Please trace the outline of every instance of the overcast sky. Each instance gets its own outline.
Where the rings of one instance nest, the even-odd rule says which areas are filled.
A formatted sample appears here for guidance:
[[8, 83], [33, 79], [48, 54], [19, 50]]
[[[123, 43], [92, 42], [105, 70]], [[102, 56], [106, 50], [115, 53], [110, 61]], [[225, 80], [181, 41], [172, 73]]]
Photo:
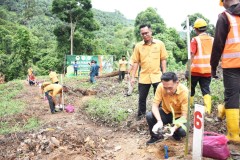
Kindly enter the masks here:
[[196, 13], [200, 13], [205, 17], [209, 19], [211, 24], [215, 25], [217, 20], [218, 14], [224, 11], [224, 7], [219, 6], [219, 0], [92, 0], [92, 7], [99, 10], [113, 12], [116, 10], [120, 11], [127, 19], [135, 19], [138, 13], [145, 10], [149, 7], [152, 7], [157, 9], [157, 13], [161, 16], [168, 27], [173, 27], [177, 29], [177, 30], [181, 30], [181, 23], [185, 20], [187, 15]]

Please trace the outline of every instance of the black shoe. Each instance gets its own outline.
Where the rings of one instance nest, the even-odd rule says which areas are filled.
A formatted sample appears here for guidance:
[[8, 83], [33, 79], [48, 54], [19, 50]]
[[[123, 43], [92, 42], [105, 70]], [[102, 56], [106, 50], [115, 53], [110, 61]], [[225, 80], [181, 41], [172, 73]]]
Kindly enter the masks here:
[[154, 144], [162, 140], [161, 138], [150, 137], [152, 138], [146, 142], [146, 145]]
[[130, 94], [126, 94], [124, 95], [125, 97], [132, 96]]
[[54, 111], [50, 112], [53, 114], [56, 114], [56, 112]]
[[57, 110], [55, 110], [55, 112], [60, 112]]

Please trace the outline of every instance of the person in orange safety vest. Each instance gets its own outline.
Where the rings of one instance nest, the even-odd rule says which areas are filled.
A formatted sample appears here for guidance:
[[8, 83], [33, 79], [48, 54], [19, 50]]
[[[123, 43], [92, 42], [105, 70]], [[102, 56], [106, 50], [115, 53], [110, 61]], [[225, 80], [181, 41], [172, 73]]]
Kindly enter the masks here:
[[240, 103], [240, 46], [240, 5], [239, 0], [220, 0], [220, 6], [224, 6], [226, 10], [220, 14], [219, 14], [216, 26], [214, 41], [210, 62], [212, 69], [212, 77], [218, 77], [216, 74], [217, 67], [221, 58], [221, 66], [223, 70], [224, 98], [224, 105], [218, 106], [218, 115], [222, 118], [225, 114], [226, 116], [227, 137], [230, 142], [240, 143], [240, 132], [239, 121], [240, 115], [239, 111]]
[[210, 58], [214, 39], [206, 33], [207, 28], [207, 24], [205, 20], [200, 18], [199, 18], [195, 21], [194, 26], [194, 28], [197, 35], [197, 36], [192, 38], [191, 43], [191, 92], [190, 105], [193, 106], [195, 91], [196, 84], [199, 83], [203, 97], [204, 102], [205, 112], [209, 114], [211, 113], [211, 98], [210, 93], [211, 73]]

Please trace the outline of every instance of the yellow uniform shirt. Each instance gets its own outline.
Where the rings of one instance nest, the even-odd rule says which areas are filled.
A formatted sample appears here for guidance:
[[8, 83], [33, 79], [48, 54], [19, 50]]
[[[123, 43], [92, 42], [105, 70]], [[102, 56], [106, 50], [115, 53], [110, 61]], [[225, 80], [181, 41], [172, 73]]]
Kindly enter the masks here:
[[[139, 72], [139, 68], [138, 66], [135, 76], [135, 78], [137, 78], [139, 73], [137, 72]], [[132, 69], [133, 63], [132, 58], [131, 56], [130, 63], [131, 64], [129, 64]], [[130, 70], [130, 73], [128, 74], [132, 75], [133, 74], [133, 70]]]
[[127, 69], [127, 63], [129, 63], [125, 60], [120, 59], [119, 62], [119, 70], [122, 71], [126, 71]]
[[29, 76], [32, 75], [33, 71], [33, 69], [31, 68], [28, 69], [28, 74]]
[[43, 82], [41, 86], [42, 90], [43, 89], [47, 86], [51, 84], [51, 82]]
[[163, 42], [159, 40], [153, 39], [151, 44], [145, 44], [144, 41], [142, 41], [136, 44], [133, 55], [132, 60], [134, 63], [138, 63], [141, 68], [139, 79], [139, 83], [146, 84], [148, 84], [160, 82], [160, 78], [162, 74], [160, 68], [160, 63], [162, 60], [166, 60], [168, 55]]
[[44, 92], [49, 92], [49, 95], [53, 97], [54, 97], [58, 94], [61, 94], [62, 92], [62, 85], [58, 84], [51, 84], [49, 85], [44, 88]]
[[176, 93], [173, 95], [168, 95], [164, 89], [162, 83], [160, 83], [157, 88], [154, 98], [153, 103], [160, 104], [161, 101], [162, 103], [162, 107], [163, 111], [167, 114], [171, 112], [171, 106], [174, 110], [175, 114], [175, 118], [177, 118], [187, 114], [188, 108], [188, 91], [187, 87], [182, 84], [180, 84], [178, 85]]
[[59, 76], [55, 73], [57, 72], [52, 72], [54, 71], [50, 72], [49, 76], [51, 81], [52, 81], [52, 83], [58, 82], [59, 81], [57, 76]]

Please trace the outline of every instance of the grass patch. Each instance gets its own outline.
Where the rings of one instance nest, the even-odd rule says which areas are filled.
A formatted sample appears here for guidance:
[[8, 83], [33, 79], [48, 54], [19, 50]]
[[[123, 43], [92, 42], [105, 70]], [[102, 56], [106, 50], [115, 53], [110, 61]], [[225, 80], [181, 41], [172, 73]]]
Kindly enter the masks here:
[[27, 124], [26, 124], [22, 127], [26, 130], [31, 130], [38, 127], [40, 123], [39, 122], [37, 118], [33, 117], [29, 119], [28, 118]]
[[20, 102], [14, 99], [14, 97], [20, 93], [23, 89], [23, 85], [21, 81], [13, 81], [3, 84], [0, 85], [0, 95], [1, 93], [0, 100], [0, 117], [8, 115], [10, 115], [18, 113], [22, 111], [24, 107], [25, 106], [23, 102]]
[[115, 102], [121, 102], [121, 99], [118, 97], [116, 96], [111, 98], [111, 101], [109, 101], [109, 98], [97, 98], [90, 100], [92, 101], [87, 102], [87, 105], [86, 110], [89, 115], [97, 119], [99, 119], [105, 122], [110, 123], [119, 123], [127, 119], [129, 113], [125, 107], [121, 107], [121, 105]]
[[30, 130], [39, 126], [39, 122], [37, 118], [33, 117], [26, 120], [23, 119], [17, 120], [19, 117], [19, 113], [23, 112], [24, 109], [26, 105], [24, 102], [20, 101], [16, 98], [15, 97], [19, 95], [24, 90], [23, 81], [19, 80], [15, 80], [4, 84], [0, 84], [0, 95], [1, 93], [0, 100], [0, 120], [1, 118], [0, 125], [0, 134], [6, 134], [15, 132], [24, 131]]
[[39, 122], [37, 118], [36, 118], [33, 117], [28, 119], [26, 124], [19, 122], [17, 122], [13, 120], [10, 122], [11, 121], [0, 122], [0, 126], [1, 130], [0, 129], [0, 134], [6, 134], [15, 132], [26, 131], [31, 130], [38, 127], [39, 126]]
[[8, 122], [0, 122], [0, 126], [1, 130], [0, 129], [0, 134], [6, 134], [14, 132], [20, 131], [21, 129], [20, 125], [17, 123], [16, 122], [14, 126], [10, 125], [10, 123]]

